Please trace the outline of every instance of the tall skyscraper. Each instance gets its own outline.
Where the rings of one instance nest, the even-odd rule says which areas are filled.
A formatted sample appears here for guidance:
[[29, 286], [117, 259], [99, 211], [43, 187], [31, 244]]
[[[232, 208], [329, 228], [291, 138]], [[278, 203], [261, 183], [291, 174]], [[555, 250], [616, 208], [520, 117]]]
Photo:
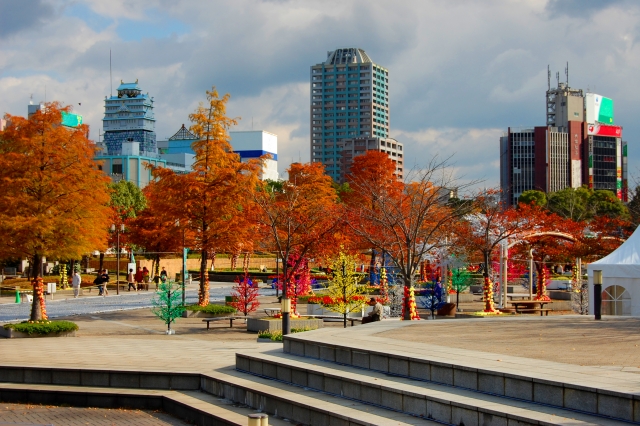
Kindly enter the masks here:
[[345, 141], [358, 137], [368, 137], [389, 138], [389, 89], [388, 70], [374, 63], [363, 49], [356, 48], [344, 48], [328, 52], [326, 62], [311, 66], [311, 147], [311, 161], [325, 164], [327, 174], [336, 180], [341, 180], [341, 151]]

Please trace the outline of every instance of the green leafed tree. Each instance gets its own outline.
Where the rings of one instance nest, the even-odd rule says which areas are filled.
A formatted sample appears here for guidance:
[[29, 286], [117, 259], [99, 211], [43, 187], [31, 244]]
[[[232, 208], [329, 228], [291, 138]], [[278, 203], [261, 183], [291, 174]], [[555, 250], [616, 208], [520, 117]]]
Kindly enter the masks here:
[[547, 207], [547, 198], [546, 194], [542, 191], [536, 190], [528, 190], [524, 191], [518, 199], [518, 204], [534, 204], [541, 207]]

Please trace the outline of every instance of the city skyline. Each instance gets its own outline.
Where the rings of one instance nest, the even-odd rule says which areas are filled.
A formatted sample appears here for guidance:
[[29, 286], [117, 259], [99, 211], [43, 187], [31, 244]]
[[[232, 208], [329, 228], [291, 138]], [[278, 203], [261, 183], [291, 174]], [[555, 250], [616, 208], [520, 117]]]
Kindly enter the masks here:
[[312, 4], [296, 1], [270, 2], [251, 1], [211, 4], [180, 2], [169, 5], [161, 1], [140, 4], [123, 0], [108, 3], [89, 1], [68, 4], [56, 1], [0, 2], [0, 111], [24, 116], [31, 93], [35, 102], [48, 100], [57, 100], [73, 106], [91, 127], [91, 137], [97, 140], [102, 128], [103, 98], [110, 95], [109, 55], [112, 51], [113, 91], [119, 81], [140, 81], [155, 98], [158, 140], [168, 138], [178, 129], [212, 85], [232, 95], [228, 113], [243, 118], [234, 130], [264, 130], [278, 135], [280, 173], [293, 161], [310, 161], [309, 65], [320, 62], [327, 52], [347, 46], [359, 47], [393, 74], [389, 100], [393, 114], [389, 136], [405, 143], [406, 170], [437, 152], [444, 157], [451, 155], [463, 179], [484, 179], [483, 187], [499, 186], [498, 139], [509, 126], [533, 126], [544, 121], [547, 68], [562, 72], [568, 60], [570, 68], [570, 84], [612, 98], [629, 147], [630, 180], [637, 171], [635, 141], [640, 135], [640, 125], [633, 120], [634, 106], [640, 94], [640, 85], [634, 78], [640, 66], [640, 55], [636, 54], [640, 5], [629, 1], [533, 1], [516, 4], [505, 0], [479, 5], [472, 2], [402, 1], [392, 5], [355, 1]]

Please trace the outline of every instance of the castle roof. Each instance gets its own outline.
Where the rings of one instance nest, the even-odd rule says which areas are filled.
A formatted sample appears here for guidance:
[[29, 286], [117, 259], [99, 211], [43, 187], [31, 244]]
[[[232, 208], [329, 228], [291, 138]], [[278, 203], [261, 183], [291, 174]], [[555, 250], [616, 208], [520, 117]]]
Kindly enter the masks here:
[[175, 140], [196, 140], [197, 136], [191, 132], [186, 128], [184, 124], [182, 124], [182, 126], [173, 136], [168, 139], [172, 141]]

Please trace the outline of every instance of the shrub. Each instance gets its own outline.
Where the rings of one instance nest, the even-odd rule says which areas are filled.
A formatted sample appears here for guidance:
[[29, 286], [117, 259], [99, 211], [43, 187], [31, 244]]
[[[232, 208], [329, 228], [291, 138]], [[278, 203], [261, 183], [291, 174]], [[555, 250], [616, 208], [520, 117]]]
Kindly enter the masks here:
[[[281, 330], [277, 330], [271, 331], [265, 330], [258, 333], [258, 338], [267, 338], [273, 341], [283, 341], [283, 336]], [[306, 331], [315, 330], [315, 328], [311, 328], [307, 326], [303, 328], [292, 328], [290, 332], [294, 333], [302, 332]]]
[[185, 309], [191, 311], [197, 311], [215, 315], [218, 314], [224, 314], [235, 313], [236, 309], [230, 306], [213, 304], [206, 305], [208, 306], [192, 305], [186, 306]]
[[78, 325], [69, 321], [53, 321], [44, 320], [32, 322], [30, 321], [25, 321], [21, 323], [13, 324], [5, 324], [4, 329], [12, 329], [18, 332], [25, 333], [30, 335], [35, 334], [45, 335], [53, 333], [66, 332], [75, 331], [79, 329]]

